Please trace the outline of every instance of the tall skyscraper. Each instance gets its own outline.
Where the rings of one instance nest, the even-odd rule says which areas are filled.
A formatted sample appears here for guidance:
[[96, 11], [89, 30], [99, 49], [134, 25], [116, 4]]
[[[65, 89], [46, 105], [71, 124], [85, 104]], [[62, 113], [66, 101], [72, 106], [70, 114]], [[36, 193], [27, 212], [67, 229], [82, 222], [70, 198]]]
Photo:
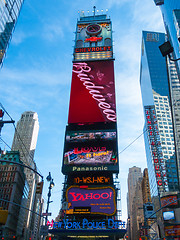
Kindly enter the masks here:
[[[157, 211], [161, 206], [161, 198], [167, 194], [178, 191], [178, 187], [177, 162], [174, 139], [173, 123], [172, 118], [171, 103], [168, 78], [167, 63], [165, 58], [163, 58], [159, 50], [159, 46], [165, 42], [165, 34], [163, 33], [143, 31], [142, 36], [142, 50], [141, 63], [140, 82], [144, 109], [145, 119], [144, 133], [146, 155], [148, 168], [149, 179], [152, 201], [154, 204]], [[164, 226], [158, 223], [160, 230], [160, 234], [163, 234]]]
[[133, 239], [132, 237], [133, 231], [132, 233], [133, 219], [133, 200], [134, 198], [136, 185], [139, 179], [143, 177], [142, 176], [141, 168], [135, 166], [131, 168], [129, 168], [128, 179], [128, 233], [129, 239]]
[[[15, 151], [19, 151], [20, 153], [20, 158], [23, 163], [29, 166], [35, 170], [37, 170], [36, 165], [34, 161], [34, 156], [37, 140], [39, 128], [38, 116], [37, 113], [31, 111], [27, 111], [22, 114], [20, 119], [17, 123], [16, 129], [12, 145], [12, 150]], [[33, 210], [35, 202], [35, 196], [36, 184], [38, 180], [38, 176], [31, 170], [27, 168], [24, 168], [24, 170], [28, 184], [29, 184], [29, 193], [28, 197], [27, 208]], [[31, 225], [33, 230], [33, 227], [31, 223], [32, 217], [32, 213], [29, 211], [27, 218], [24, 222], [25, 222], [26, 226], [25, 227], [26, 230], [25, 235], [26, 237], [30, 236], [30, 231], [31, 231], [30, 227]]]
[[[166, 31], [168, 40], [170, 41], [174, 49], [174, 57], [176, 58], [180, 58], [180, 1], [178, 0], [154, 0], [155, 4], [160, 7], [162, 14]], [[179, 65], [180, 68], [180, 62], [178, 65]]]
[[[180, 1], [178, 0], [163, 0], [159, 1], [155, 0], [155, 4], [160, 7], [162, 14], [166, 31], [167, 35], [167, 39], [165, 40], [169, 40], [174, 49], [173, 56], [173, 58], [180, 58]], [[179, 98], [180, 92], [180, 61], [175, 62], [171, 61], [167, 58], [168, 66], [170, 90], [171, 92], [171, 98], [172, 110], [173, 120], [175, 139], [175, 143], [177, 158], [178, 171], [179, 181], [179, 185], [180, 183], [180, 96]]]
[[24, 0], [11, 0], [5, 1], [7, 0], [1, 0], [0, 3], [0, 17], [1, 15], [0, 24], [0, 64], [1, 66], [6, 50], [8, 45], [11, 38], [12, 34], [14, 28], [20, 12], [22, 5]]
[[78, 20], [77, 25], [75, 41], [71, 88], [68, 123], [66, 128], [63, 159], [62, 172], [65, 176], [65, 180], [62, 199], [62, 207], [59, 216], [61, 222], [68, 222], [71, 229], [66, 231], [66, 236], [60, 224], [58, 223], [59, 229], [55, 229], [50, 232], [57, 234], [63, 238], [69, 235], [79, 238], [86, 239], [88, 234], [89, 239], [92, 238], [101, 239], [103, 235], [108, 239], [118, 239], [123, 237], [126, 231], [122, 228], [123, 223], [120, 220], [118, 205], [118, 201], [120, 200], [119, 189], [116, 184], [118, 180], [117, 176], [119, 172], [117, 140], [116, 104], [115, 99], [114, 66], [112, 39], [112, 25], [111, 21], [106, 14], [100, 15], [95, 15], [95, 10], [93, 16], [83, 16]]
[[168, 191], [174, 191], [178, 189], [178, 185], [177, 170], [175, 149], [171, 110], [170, 105], [170, 97], [166, 61], [161, 55], [158, 46], [165, 41], [165, 34], [161, 33], [143, 31], [142, 44], [141, 70], [140, 77], [141, 90], [145, 116], [145, 144], [150, 184], [151, 192], [152, 196], [158, 196], [158, 195]]

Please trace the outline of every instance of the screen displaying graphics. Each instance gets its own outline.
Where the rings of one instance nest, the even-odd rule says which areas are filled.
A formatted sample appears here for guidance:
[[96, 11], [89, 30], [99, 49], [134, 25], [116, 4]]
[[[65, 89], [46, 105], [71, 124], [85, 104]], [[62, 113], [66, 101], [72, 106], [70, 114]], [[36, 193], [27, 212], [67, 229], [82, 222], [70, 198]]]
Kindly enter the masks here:
[[178, 197], [178, 195], [167, 195], [169, 196], [161, 197], [161, 206], [163, 207], [167, 205], [168, 208], [174, 208], [179, 206]]
[[114, 74], [114, 70], [113, 61], [97, 61], [95, 62], [78, 62], [73, 64], [71, 90], [69, 110], [68, 124], [73, 123], [86, 123], [109, 122], [116, 122], [116, 112], [115, 95]]
[[112, 28], [111, 23], [109, 19], [104, 19], [102, 23], [101, 22], [95, 23], [82, 23], [77, 25], [76, 38], [75, 46], [74, 51], [74, 61], [98, 60], [113, 59], [112, 40]]
[[[63, 172], [66, 173], [72, 171], [72, 172], [81, 171], [96, 171], [100, 170], [101, 171], [106, 170], [113, 171], [117, 172], [118, 168], [117, 147], [117, 134], [115, 130], [107, 130], [95, 131], [89, 130], [91, 131], [67, 131], [65, 137], [65, 141], [63, 161]], [[102, 168], [102, 170], [96, 168], [92, 168], [82, 169], [82, 167], [93, 166], [103, 166], [107, 169]], [[77, 166], [81, 168], [81, 170], [78, 170]]]
[[67, 189], [66, 196], [66, 200], [68, 203], [68, 209], [65, 214], [97, 214], [110, 216], [115, 214], [116, 210], [115, 196], [115, 192], [114, 188], [110, 187], [89, 188], [83, 188], [76, 186], [71, 186], [71, 187]]

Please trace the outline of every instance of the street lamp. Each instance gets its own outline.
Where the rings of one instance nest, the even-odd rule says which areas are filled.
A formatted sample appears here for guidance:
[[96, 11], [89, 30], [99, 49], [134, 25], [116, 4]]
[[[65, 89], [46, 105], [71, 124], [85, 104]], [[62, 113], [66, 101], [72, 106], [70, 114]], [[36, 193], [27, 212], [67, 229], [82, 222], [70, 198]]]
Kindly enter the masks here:
[[[171, 44], [170, 41], [166, 41], [166, 42], [159, 46], [159, 48], [163, 57], [168, 56], [171, 61], [176, 61], [180, 60], [180, 58], [176, 59], [172, 59], [170, 55], [174, 50], [174, 49]], [[178, 38], [178, 41], [180, 41], [180, 38]]]
[[51, 190], [55, 185], [51, 176], [51, 175], [50, 171], [49, 174], [46, 178], [46, 179], [49, 183], [49, 190], [47, 196], [48, 196], [47, 207], [46, 212], [46, 216], [45, 225], [47, 225], [48, 217], [49, 204], [54, 201], [50, 201], [51, 194]]

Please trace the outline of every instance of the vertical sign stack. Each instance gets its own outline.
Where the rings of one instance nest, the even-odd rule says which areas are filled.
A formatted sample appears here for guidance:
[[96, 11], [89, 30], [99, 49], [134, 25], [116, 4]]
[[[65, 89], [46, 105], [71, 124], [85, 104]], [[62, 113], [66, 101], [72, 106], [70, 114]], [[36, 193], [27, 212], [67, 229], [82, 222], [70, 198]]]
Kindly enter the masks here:
[[113, 218], [117, 213], [116, 204], [117, 206], [117, 195], [113, 180], [113, 174], [119, 172], [117, 141], [117, 134], [116, 111], [114, 73], [114, 63], [112, 45], [112, 28], [110, 19], [105, 15], [95, 15], [93, 16], [81, 17], [77, 24], [72, 75], [71, 91], [69, 109], [68, 124], [66, 128], [63, 159], [62, 172], [65, 176], [64, 195], [64, 200], [66, 208], [64, 211], [66, 218], [80, 221], [84, 218], [94, 221]]

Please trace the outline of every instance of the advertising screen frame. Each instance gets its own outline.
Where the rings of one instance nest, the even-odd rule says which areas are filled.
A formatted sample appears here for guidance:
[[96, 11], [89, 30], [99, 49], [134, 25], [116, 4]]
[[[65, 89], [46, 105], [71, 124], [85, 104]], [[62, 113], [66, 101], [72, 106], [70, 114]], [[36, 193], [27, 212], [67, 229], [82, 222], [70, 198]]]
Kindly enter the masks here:
[[68, 124], [79, 123], [83, 123], [110, 122], [116, 122], [116, 103], [115, 92], [114, 69], [114, 60], [105, 60], [103, 61], [89, 61], [74, 62], [73, 65], [72, 75], [71, 90], [69, 108]]
[[[68, 215], [79, 214], [77, 215], [83, 214], [83, 216], [86, 215], [100, 215], [111, 216], [115, 215], [116, 211], [117, 211], [116, 198], [116, 194], [115, 190], [112, 186], [96, 187], [90, 187], [86, 186], [82, 187], [81, 186], [71, 185], [66, 191], [66, 200], [69, 206], [70, 206], [66, 213]], [[99, 192], [97, 191], [106, 190], [104, 189], [109, 189], [113, 192], [113, 196], [111, 193], [112, 198], [113, 206], [110, 205], [110, 203], [106, 203], [106, 199], [103, 204], [103, 202], [102, 198], [100, 201], [102, 202], [98, 203], [94, 203], [93, 200], [97, 200], [100, 198], [95, 198], [95, 195], [99, 195], [101, 194], [99, 193], [90, 193], [89, 197], [87, 191], [94, 191], [92, 190]], [[80, 213], [74, 212], [74, 208], [76, 207], [80, 209], [80, 208], [84, 209], [83, 208], [89, 209], [91, 208], [91, 204], [92, 206], [92, 208], [100, 208], [101, 206], [105, 206], [107, 207], [105, 208], [110, 208], [106, 206], [109, 205], [108, 206], [114, 207], [114, 209], [112, 213], [99, 212], [93, 211], [95, 212], [83, 212], [83, 211]], [[75, 196], [71, 203], [69, 202], [69, 198], [68, 194], [71, 189], [73, 189], [73, 188], [83, 192], [81, 196], [81, 193], [77, 194], [75, 199]], [[87, 200], [90, 198], [89, 201], [89, 205], [85, 206], [78, 205], [75, 203], [74, 204], [73, 206], [72, 202], [75, 202], [76, 202], [77, 198], [79, 197], [80, 200], [84, 200], [82, 196], [86, 196]], [[104, 194], [107, 196], [107, 193], [103, 193], [100, 195]], [[76, 194], [74, 193], [73, 193], [74, 195]], [[95, 206], [92, 205], [97, 205]], [[104, 198], [105, 199], [105, 196]]]
[[[86, 130], [87, 129], [85, 129], [74, 131], [69, 130], [69, 126], [66, 129], [64, 145], [63, 161], [62, 166], [62, 173], [65, 174], [70, 174], [90, 171], [91, 172], [96, 172], [101, 171], [117, 173], [119, 172], [119, 166], [117, 136], [117, 129], [95, 129], [90, 130], [90, 128]], [[70, 141], [66, 141], [67, 137], [70, 134], [74, 132], [78, 133], [100, 133], [104, 131], [106, 133], [116, 132], [116, 136], [112, 139], [111, 140], [105, 139], [92, 140], [92, 141], [88, 139], [84, 141], [80, 140], [75, 140], [71, 142]], [[106, 148], [104, 147], [108, 147], [106, 152], [102, 152], [104, 151], [99, 151], [97, 154], [92, 152], [89, 153], [91, 154], [85, 153], [75, 154], [73, 153], [78, 153], [77, 151], [78, 149], [82, 150], [84, 146], [85, 148], [83, 149], [94, 149], [91, 151], [95, 151], [96, 148], [102, 150]], [[99, 159], [101, 158], [104, 159], [101, 164]], [[87, 160], [86, 156], [88, 155], [90, 156]], [[95, 163], [95, 158], [97, 158], [97, 163]], [[85, 164], [86, 158], [88, 163], [86, 163]], [[103, 162], [107, 160], [107, 163]], [[93, 155], [97, 155], [97, 157], [95, 156]], [[78, 141], [80, 142], [75, 142]], [[99, 153], [99, 158], [98, 156]]]

